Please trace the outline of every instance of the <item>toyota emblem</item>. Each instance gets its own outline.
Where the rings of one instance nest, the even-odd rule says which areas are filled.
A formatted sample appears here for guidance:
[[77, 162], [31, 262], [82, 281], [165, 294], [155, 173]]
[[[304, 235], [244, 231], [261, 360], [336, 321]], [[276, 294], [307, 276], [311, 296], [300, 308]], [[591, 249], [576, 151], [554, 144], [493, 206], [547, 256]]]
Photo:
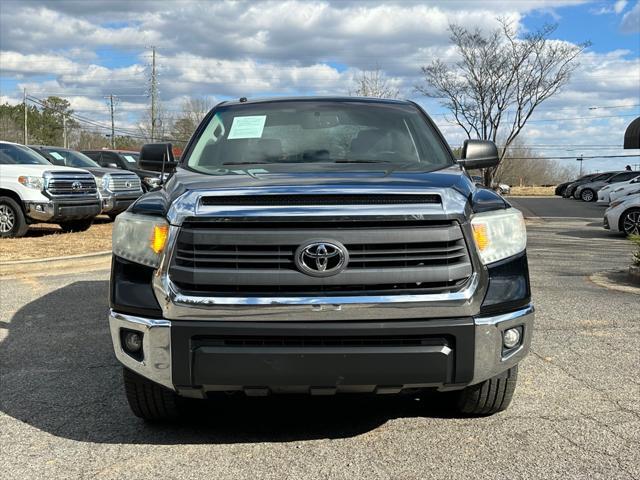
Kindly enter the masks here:
[[126, 183], [124, 184], [125, 188], [131, 188], [133, 184], [132, 183], [132, 182], [128, 180], [124, 182]]
[[348, 253], [344, 245], [334, 241], [314, 241], [303, 244], [296, 250], [295, 261], [297, 268], [302, 272], [310, 276], [325, 277], [335, 275], [343, 271], [348, 262]]
[[78, 190], [82, 189], [82, 184], [81, 182], [76, 180], [71, 185], [72, 190]]

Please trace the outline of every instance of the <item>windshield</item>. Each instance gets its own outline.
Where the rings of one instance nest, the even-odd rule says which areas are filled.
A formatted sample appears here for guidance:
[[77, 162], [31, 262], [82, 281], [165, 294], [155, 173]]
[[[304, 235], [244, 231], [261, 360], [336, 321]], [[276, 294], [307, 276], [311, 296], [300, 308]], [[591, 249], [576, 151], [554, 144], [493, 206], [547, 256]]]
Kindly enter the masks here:
[[416, 168], [432, 170], [452, 164], [453, 160], [435, 132], [415, 106], [406, 104], [335, 101], [283, 101], [220, 107], [203, 130], [188, 159], [187, 165], [197, 171], [216, 173], [221, 169], [243, 168], [236, 166], [263, 164], [375, 163], [385, 164], [390, 168]]
[[0, 143], [0, 164], [43, 165], [52, 165], [45, 158], [26, 147], [20, 145]]
[[66, 166], [82, 168], [95, 168], [100, 166], [87, 156], [79, 152], [68, 150], [44, 148], [43, 150], [57, 160], [62, 160]]

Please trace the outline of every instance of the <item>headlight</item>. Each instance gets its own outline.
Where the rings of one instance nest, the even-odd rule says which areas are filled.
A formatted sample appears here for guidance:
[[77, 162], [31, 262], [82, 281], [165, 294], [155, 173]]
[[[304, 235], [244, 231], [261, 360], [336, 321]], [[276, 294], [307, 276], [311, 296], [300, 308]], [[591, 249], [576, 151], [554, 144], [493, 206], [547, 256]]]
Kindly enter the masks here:
[[113, 254], [131, 261], [153, 267], [158, 267], [168, 238], [169, 225], [163, 218], [136, 214], [126, 212], [117, 216], [113, 227], [112, 244]]
[[110, 174], [106, 174], [102, 177], [101, 184], [101, 189], [104, 190], [108, 191], [110, 190], [109, 187], [111, 179], [111, 178]]
[[615, 193], [623, 190], [624, 188], [625, 187], [620, 187], [612, 191], [612, 193]]
[[158, 177], [144, 177], [143, 179], [144, 183], [154, 188], [160, 185], [161, 183], [160, 178]]
[[623, 203], [627, 200], [623, 197], [622, 198], [614, 201], [610, 203], [609, 208], [609, 210], [616, 207], [621, 204]]
[[17, 181], [26, 187], [39, 190], [43, 190], [43, 178], [35, 176], [19, 176]]
[[486, 265], [514, 255], [526, 249], [526, 231], [523, 217], [521, 212], [513, 207], [505, 210], [500, 210], [480, 213], [473, 216], [471, 222], [475, 244], [482, 262]]

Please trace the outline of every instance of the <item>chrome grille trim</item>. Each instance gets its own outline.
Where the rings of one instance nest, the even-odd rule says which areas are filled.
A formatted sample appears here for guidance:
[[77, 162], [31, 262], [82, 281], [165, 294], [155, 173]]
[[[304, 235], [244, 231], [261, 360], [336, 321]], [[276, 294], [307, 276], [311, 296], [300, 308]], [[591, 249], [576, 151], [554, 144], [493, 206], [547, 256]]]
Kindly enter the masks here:
[[[132, 192], [141, 191], [141, 183], [140, 179], [137, 175], [112, 173], [109, 180], [108, 189], [113, 192], [130, 191]], [[130, 186], [126, 186], [127, 182], [130, 183]]]
[[[45, 172], [44, 176], [45, 180], [45, 192], [52, 196], [97, 196], [97, 186], [94, 176], [88, 172], [78, 172], [76, 173], [51, 171], [53, 172]], [[73, 188], [73, 184], [79, 182], [81, 188]]]

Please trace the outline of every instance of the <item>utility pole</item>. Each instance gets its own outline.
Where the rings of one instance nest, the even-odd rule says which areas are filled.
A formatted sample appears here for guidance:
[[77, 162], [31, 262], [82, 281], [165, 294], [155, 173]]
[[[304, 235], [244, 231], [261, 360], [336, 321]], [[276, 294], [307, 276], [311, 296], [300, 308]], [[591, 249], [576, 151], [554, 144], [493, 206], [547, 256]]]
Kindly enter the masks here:
[[156, 63], [156, 47], [152, 46], [152, 57], [151, 80], [151, 87], [150, 91], [151, 99], [151, 143], [154, 143], [155, 139], [156, 115], [156, 108], [157, 86]]
[[67, 128], [67, 116], [64, 112], [63, 115], [63, 146], [64, 148], [68, 148]]
[[113, 94], [110, 94], [108, 98], [110, 102], [110, 106], [111, 128], [111, 148], [115, 150], [115, 135], [114, 114], [114, 98]]
[[26, 88], [24, 88], [23, 92], [23, 96], [24, 118], [24, 144], [27, 145], [28, 143], [28, 121], [27, 100], [27, 93]]

